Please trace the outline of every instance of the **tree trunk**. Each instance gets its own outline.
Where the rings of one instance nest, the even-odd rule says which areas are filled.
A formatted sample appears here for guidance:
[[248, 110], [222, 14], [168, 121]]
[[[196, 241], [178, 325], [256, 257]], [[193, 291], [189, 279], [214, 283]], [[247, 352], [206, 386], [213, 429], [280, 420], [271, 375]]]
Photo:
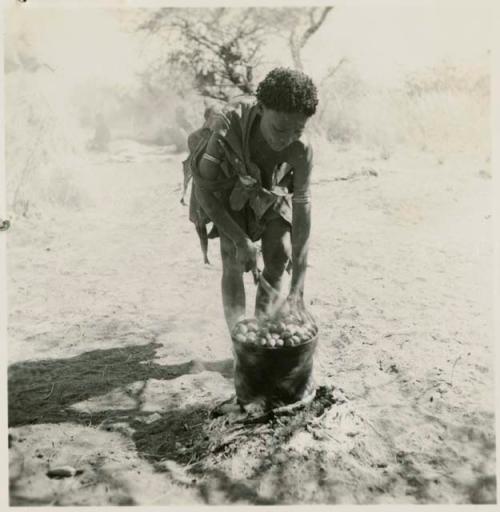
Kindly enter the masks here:
[[289, 37], [289, 44], [292, 58], [295, 68], [302, 71], [303, 69], [302, 55], [301, 54], [303, 49], [313, 34], [315, 34], [325, 21], [329, 13], [333, 8], [331, 5], [323, 9], [317, 20], [315, 18], [316, 8], [309, 9], [309, 24], [301, 35], [297, 35], [295, 27], [292, 30]]
[[301, 49], [297, 41], [297, 38], [294, 30], [290, 35], [289, 42], [290, 49], [293, 62], [295, 68], [301, 71], [303, 70], [303, 65], [301, 57]]

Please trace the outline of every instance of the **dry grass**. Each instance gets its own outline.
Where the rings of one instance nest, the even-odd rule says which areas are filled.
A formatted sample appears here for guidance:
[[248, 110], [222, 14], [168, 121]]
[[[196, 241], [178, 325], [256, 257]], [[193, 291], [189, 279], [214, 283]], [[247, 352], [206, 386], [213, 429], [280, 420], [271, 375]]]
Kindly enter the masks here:
[[419, 150], [433, 154], [440, 160], [445, 160], [447, 156], [462, 152], [475, 153], [486, 158], [490, 153], [490, 109], [489, 72], [487, 63], [481, 63], [473, 68], [453, 66], [443, 63], [433, 68], [417, 71], [398, 86], [386, 87], [373, 87], [363, 82], [352, 67], [345, 66], [339, 70], [338, 74], [322, 85], [320, 112], [314, 122], [315, 131], [323, 134], [326, 139], [332, 142], [351, 143], [375, 150], [386, 159], [397, 150]]

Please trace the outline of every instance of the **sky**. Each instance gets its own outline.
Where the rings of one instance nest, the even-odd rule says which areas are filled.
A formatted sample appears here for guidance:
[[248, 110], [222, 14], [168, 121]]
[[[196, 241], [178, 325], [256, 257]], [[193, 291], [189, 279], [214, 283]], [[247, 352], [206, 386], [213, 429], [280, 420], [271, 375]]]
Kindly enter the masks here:
[[[482, 2], [412, 1], [371, 0], [371, 2], [339, 0], [324, 25], [310, 41], [304, 52], [305, 67], [314, 77], [321, 77], [330, 65], [334, 65], [343, 57], [354, 63], [362, 76], [375, 83], [396, 83], [405, 71], [432, 64], [445, 58], [473, 63], [484, 57], [491, 46], [492, 15]], [[7, 12], [6, 23], [7, 44], [12, 34], [25, 33], [39, 55], [58, 70], [58, 76], [70, 85], [89, 80], [111, 85], [116, 84], [127, 85], [133, 83], [135, 74], [155, 50], [153, 46], [143, 48], [140, 38], [124, 31], [119, 21], [134, 10], [87, 8], [46, 8]], [[279, 62], [283, 54], [288, 59], [286, 48], [276, 45], [270, 50], [274, 60]]]
[[422, 0], [418, 2], [380, 2], [374, 1], [370, 3], [342, 2], [331, 12], [324, 27], [314, 38], [305, 52], [310, 68], [320, 75], [324, 64], [321, 60], [330, 60], [334, 63], [345, 57], [356, 64], [361, 74], [369, 80], [380, 83], [397, 81], [402, 73], [419, 67], [428, 66], [446, 58], [469, 63], [477, 61], [484, 56], [491, 46], [492, 20], [491, 13], [470, 2], [468, 7], [460, 7], [460, 1], [453, 4], [443, 1], [429, 2]]
[[20, 33], [26, 34], [28, 42], [35, 47], [37, 56], [57, 70], [58, 79], [62, 78], [70, 85], [93, 80], [107, 84], [119, 83], [124, 84], [132, 83], [135, 73], [141, 66], [139, 41], [123, 30], [120, 22], [119, 11], [112, 9], [37, 8], [30, 11], [11, 13], [6, 14], [6, 38]]

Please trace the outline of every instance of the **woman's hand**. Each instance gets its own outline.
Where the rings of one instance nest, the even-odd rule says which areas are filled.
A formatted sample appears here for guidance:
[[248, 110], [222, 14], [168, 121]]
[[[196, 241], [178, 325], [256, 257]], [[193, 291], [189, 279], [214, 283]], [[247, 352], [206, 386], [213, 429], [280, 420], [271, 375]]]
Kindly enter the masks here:
[[309, 312], [305, 306], [303, 295], [302, 293], [292, 291], [288, 296], [282, 310], [285, 314], [289, 315], [304, 323], [311, 323], [316, 325], [316, 321], [312, 314]]
[[306, 312], [302, 294], [293, 292], [290, 292], [287, 298], [283, 307], [283, 312], [288, 315], [293, 316], [300, 320], [304, 320], [304, 315]]

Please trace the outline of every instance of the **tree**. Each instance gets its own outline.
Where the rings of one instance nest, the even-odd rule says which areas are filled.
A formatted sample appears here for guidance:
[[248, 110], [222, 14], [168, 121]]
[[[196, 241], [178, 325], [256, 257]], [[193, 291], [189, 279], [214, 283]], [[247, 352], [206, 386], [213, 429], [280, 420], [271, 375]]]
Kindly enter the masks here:
[[169, 9], [160, 9], [140, 24], [139, 29], [151, 33], [163, 33], [170, 43], [171, 50], [166, 58], [166, 62], [174, 73], [191, 75], [194, 86], [201, 95], [223, 101], [227, 101], [236, 94], [250, 95], [254, 93], [254, 67], [260, 63], [260, 51], [265, 41], [266, 27], [261, 21], [256, 8], [238, 9], [219, 8], [213, 9]]
[[179, 93], [185, 88], [184, 76], [189, 76], [195, 89], [203, 96], [225, 101], [236, 95], [252, 95], [255, 89], [254, 76], [256, 67], [261, 64], [264, 47], [270, 36], [275, 35], [285, 38], [289, 47], [293, 64], [298, 69], [303, 70], [302, 52], [309, 40], [322, 26], [333, 6], [305, 8], [247, 8], [241, 9], [227, 8], [194, 9], [166, 8], [148, 12], [139, 25], [139, 30], [149, 34], [159, 34], [168, 44], [170, 51], [161, 64], [169, 66], [169, 72], [179, 77]]
[[284, 30], [287, 37], [292, 59], [295, 67], [300, 70], [304, 69], [302, 58], [302, 51], [310, 39], [319, 29], [325, 21], [328, 15], [332, 11], [333, 6], [321, 7], [286, 9], [280, 9], [279, 16], [281, 20], [281, 25], [289, 28]]

